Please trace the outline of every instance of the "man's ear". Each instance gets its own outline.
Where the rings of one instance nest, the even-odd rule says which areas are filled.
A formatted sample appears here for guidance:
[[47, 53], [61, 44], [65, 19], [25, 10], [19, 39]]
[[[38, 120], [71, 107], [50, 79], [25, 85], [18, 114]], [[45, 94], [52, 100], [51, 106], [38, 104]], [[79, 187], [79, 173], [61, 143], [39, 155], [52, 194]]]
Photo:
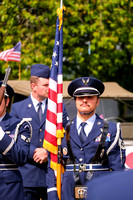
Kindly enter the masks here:
[[30, 85], [33, 92], [36, 85], [35, 83], [31, 83]]
[[8, 107], [10, 100], [10, 98], [6, 98], [6, 107]]
[[99, 104], [100, 98], [98, 96], [97, 101], [97, 107]]

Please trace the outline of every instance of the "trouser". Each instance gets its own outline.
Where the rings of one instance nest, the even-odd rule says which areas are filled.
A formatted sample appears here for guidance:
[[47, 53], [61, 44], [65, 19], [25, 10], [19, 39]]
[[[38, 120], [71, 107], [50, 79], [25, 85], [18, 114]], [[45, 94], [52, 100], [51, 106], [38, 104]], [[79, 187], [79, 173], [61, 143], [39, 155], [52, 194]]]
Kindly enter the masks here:
[[43, 200], [47, 200], [47, 188], [45, 187], [28, 187], [30, 188], [26, 187], [25, 186], [24, 191], [25, 200], [41, 200], [39, 199]]
[[4, 177], [2, 181], [2, 178], [0, 178], [0, 200], [24, 200], [24, 192], [22, 182], [18, 181], [18, 182], [13, 180], [11, 183], [8, 179], [9, 182], [5, 182], [5, 181]]

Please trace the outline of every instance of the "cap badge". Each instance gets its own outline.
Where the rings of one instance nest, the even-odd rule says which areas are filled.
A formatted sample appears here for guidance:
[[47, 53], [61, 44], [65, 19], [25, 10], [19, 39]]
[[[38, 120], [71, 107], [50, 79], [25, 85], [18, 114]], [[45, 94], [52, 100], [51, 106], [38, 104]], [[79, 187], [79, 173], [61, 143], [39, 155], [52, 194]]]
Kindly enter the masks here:
[[86, 80], [85, 81], [82, 77], [82, 81], [86, 86], [88, 84], [89, 80], [89, 78]]

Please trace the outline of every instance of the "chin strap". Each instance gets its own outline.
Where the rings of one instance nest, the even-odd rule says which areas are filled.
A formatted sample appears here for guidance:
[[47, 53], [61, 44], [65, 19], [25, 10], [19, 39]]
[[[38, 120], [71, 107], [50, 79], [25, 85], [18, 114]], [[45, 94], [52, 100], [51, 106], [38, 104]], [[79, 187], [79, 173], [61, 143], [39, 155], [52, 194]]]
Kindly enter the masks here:
[[85, 115], [89, 115], [93, 113], [94, 111], [94, 110], [89, 113], [80, 112], [80, 114]]

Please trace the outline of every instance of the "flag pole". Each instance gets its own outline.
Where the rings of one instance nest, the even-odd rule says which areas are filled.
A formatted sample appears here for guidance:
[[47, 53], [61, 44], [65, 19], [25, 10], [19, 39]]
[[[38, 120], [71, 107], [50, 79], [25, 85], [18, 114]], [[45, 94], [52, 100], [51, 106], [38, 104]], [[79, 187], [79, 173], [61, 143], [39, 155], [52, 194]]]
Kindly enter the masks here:
[[59, 200], [61, 200], [61, 137], [60, 137], [58, 138], [57, 139], [58, 153], [58, 154], [57, 157], [58, 155], [57, 160], [57, 192]]
[[19, 82], [21, 79], [21, 66], [19, 62]]
[[63, 4], [63, 0], [61, 0], [60, 3], [60, 7], [62, 10]]
[[[57, 137], [57, 145], [58, 149], [57, 160], [57, 192], [59, 200], [61, 200], [61, 167], [62, 169], [61, 162], [61, 136], [59, 137]], [[60, 3], [60, 9], [62, 9], [63, 5], [63, 0], [61, 0]], [[62, 131], [63, 133], [63, 130]]]
[[8, 61], [6, 61], [6, 69], [8, 66]]

